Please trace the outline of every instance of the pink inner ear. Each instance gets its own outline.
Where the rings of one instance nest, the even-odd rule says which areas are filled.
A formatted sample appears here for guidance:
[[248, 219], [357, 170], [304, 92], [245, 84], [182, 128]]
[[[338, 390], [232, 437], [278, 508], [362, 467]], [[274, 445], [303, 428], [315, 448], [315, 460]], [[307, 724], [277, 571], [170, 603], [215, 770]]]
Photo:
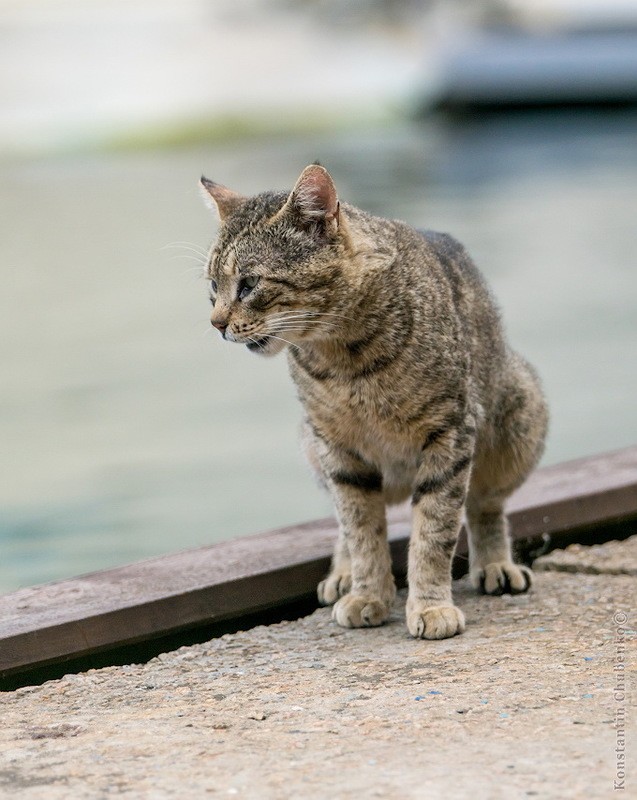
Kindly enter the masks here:
[[317, 188], [317, 192], [320, 204], [325, 211], [327, 216], [332, 217], [336, 213], [338, 201], [334, 186], [330, 180], [329, 184], [321, 183]]
[[298, 182], [294, 192], [296, 203], [301, 212], [309, 216], [321, 216], [331, 220], [336, 216], [338, 208], [338, 200], [335, 188], [331, 178], [324, 168], [317, 166], [309, 166], [304, 172]]

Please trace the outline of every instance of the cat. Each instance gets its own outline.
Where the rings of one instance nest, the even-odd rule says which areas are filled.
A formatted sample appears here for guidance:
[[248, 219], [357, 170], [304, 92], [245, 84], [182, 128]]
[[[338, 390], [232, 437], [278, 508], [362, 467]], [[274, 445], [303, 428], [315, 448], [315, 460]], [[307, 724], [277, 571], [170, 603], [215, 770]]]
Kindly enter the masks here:
[[286, 348], [290, 372], [305, 411], [302, 438], [307, 457], [321, 483], [330, 490], [340, 527], [330, 572], [317, 588], [320, 603], [333, 606], [332, 617], [343, 627], [378, 626], [388, 619], [396, 592], [387, 540], [386, 505], [411, 499], [413, 517], [408, 556], [407, 628], [414, 638], [447, 639], [465, 630], [464, 616], [452, 601], [451, 564], [464, 511], [469, 531], [469, 568], [472, 584], [485, 594], [520, 593], [531, 587], [531, 570], [513, 562], [503, 503], [536, 465], [543, 451], [549, 412], [534, 368], [506, 345], [497, 307], [484, 280], [461, 245], [449, 235], [429, 231], [419, 232], [402, 222], [381, 219], [339, 201], [332, 177], [320, 164], [306, 166], [291, 192], [265, 192], [249, 198], [202, 177], [204, 199], [219, 212], [221, 227], [205, 267], [213, 306], [211, 322], [225, 340], [242, 344], [257, 354], [271, 356]]

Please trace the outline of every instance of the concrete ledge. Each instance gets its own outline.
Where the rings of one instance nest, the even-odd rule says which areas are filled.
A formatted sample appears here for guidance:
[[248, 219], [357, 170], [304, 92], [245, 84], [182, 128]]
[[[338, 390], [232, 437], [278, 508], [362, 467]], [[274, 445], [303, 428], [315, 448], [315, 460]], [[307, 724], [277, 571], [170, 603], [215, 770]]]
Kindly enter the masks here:
[[[600, 800], [614, 796], [633, 796], [637, 777], [629, 756], [633, 749], [628, 701], [634, 668], [634, 576], [540, 571], [530, 594], [480, 598], [463, 579], [455, 587], [456, 601], [468, 618], [465, 634], [439, 642], [409, 638], [404, 623], [404, 591], [400, 595], [389, 623], [379, 628], [348, 630], [334, 624], [325, 608], [297, 621], [258, 627], [162, 655], [146, 663], [94, 670], [3, 695], [0, 734], [0, 795], [21, 800], [92, 800], [113, 795], [134, 798], [175, 798], [236, 797], [256, 800], [384, 798], [394, 800], [501, 798], [555, 800]], [[626, 792], [612, 791], [624, 775]]]
[[[0, 678], [90, 654], [222, 621], [289, 604], [314, 593], [316, 584], [326, 573], [336, 533], [335, 521], [328, 519], [174, 554], [65, 581], [19, 590], [0, 598]], [[551, 542], [557, 535], [572, 534], [624, 520], [637, 519], [637, 446], [617, 452], [583, 459], [538, 470], [510, 501], [510, 517], [513, 537], [524, 542]], [[396, 572], [404, 575], [409, 526], [409, 509], [401, 506], [390, 513], [390, 536]], [[466, 571], [466, 540], [462, 536], [457, 551], [454, 571], [457, 576]]]

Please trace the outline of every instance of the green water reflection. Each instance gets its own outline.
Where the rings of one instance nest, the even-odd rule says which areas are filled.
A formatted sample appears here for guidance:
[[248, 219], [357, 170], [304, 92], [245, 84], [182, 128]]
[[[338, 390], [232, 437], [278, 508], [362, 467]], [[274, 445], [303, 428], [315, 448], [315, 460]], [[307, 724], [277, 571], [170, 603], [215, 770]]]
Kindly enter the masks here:
[[0, 590], [71, 575], [331, 513], [328, 500], [315, 488], [298, 450], [296, 435], [300, 412], [282, 359], [262, 360], [215, 338], [209, 328], [206, 288], [197, 275], [197, 255], [173, 242], [207, 247], [215, 223], [200, 202], [196, 183], [201, 171], [244, 192], [289, 186], [305, 164], [319, 158], [336, 178], [342, 197], [371, 211], [408, 220], [415, 225], [452, 232], [465, 243], [493, 285], [502, 307], [512, 343], [531, 358], [542, 374], [552, 407], [552, 427], [545, 464], [636, 442], [637, 234], [637, 116], [557, 116], [481, 121], [457, 127], [437, 123], [228, 145], [2, 164], [0, 210], [4, 223], [1, 243], [0, 350], [3, 377], [0, 398]]

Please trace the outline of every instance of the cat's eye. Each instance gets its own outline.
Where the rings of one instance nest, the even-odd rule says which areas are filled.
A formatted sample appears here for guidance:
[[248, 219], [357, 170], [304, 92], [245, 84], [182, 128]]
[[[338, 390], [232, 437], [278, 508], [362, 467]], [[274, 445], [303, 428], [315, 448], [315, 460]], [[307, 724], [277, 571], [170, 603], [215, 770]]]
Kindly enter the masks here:
[[210, 289], [212, 294], [216, 295], [218, 290], [218, 288], [217, 284], [215, 280], [211, 280], [210, 283]]
[[238, 299], [241, 300], [245, 298], [255, 288], [259, 281], [259, 276], [246, 276], [239, 281], [238, 288]]

